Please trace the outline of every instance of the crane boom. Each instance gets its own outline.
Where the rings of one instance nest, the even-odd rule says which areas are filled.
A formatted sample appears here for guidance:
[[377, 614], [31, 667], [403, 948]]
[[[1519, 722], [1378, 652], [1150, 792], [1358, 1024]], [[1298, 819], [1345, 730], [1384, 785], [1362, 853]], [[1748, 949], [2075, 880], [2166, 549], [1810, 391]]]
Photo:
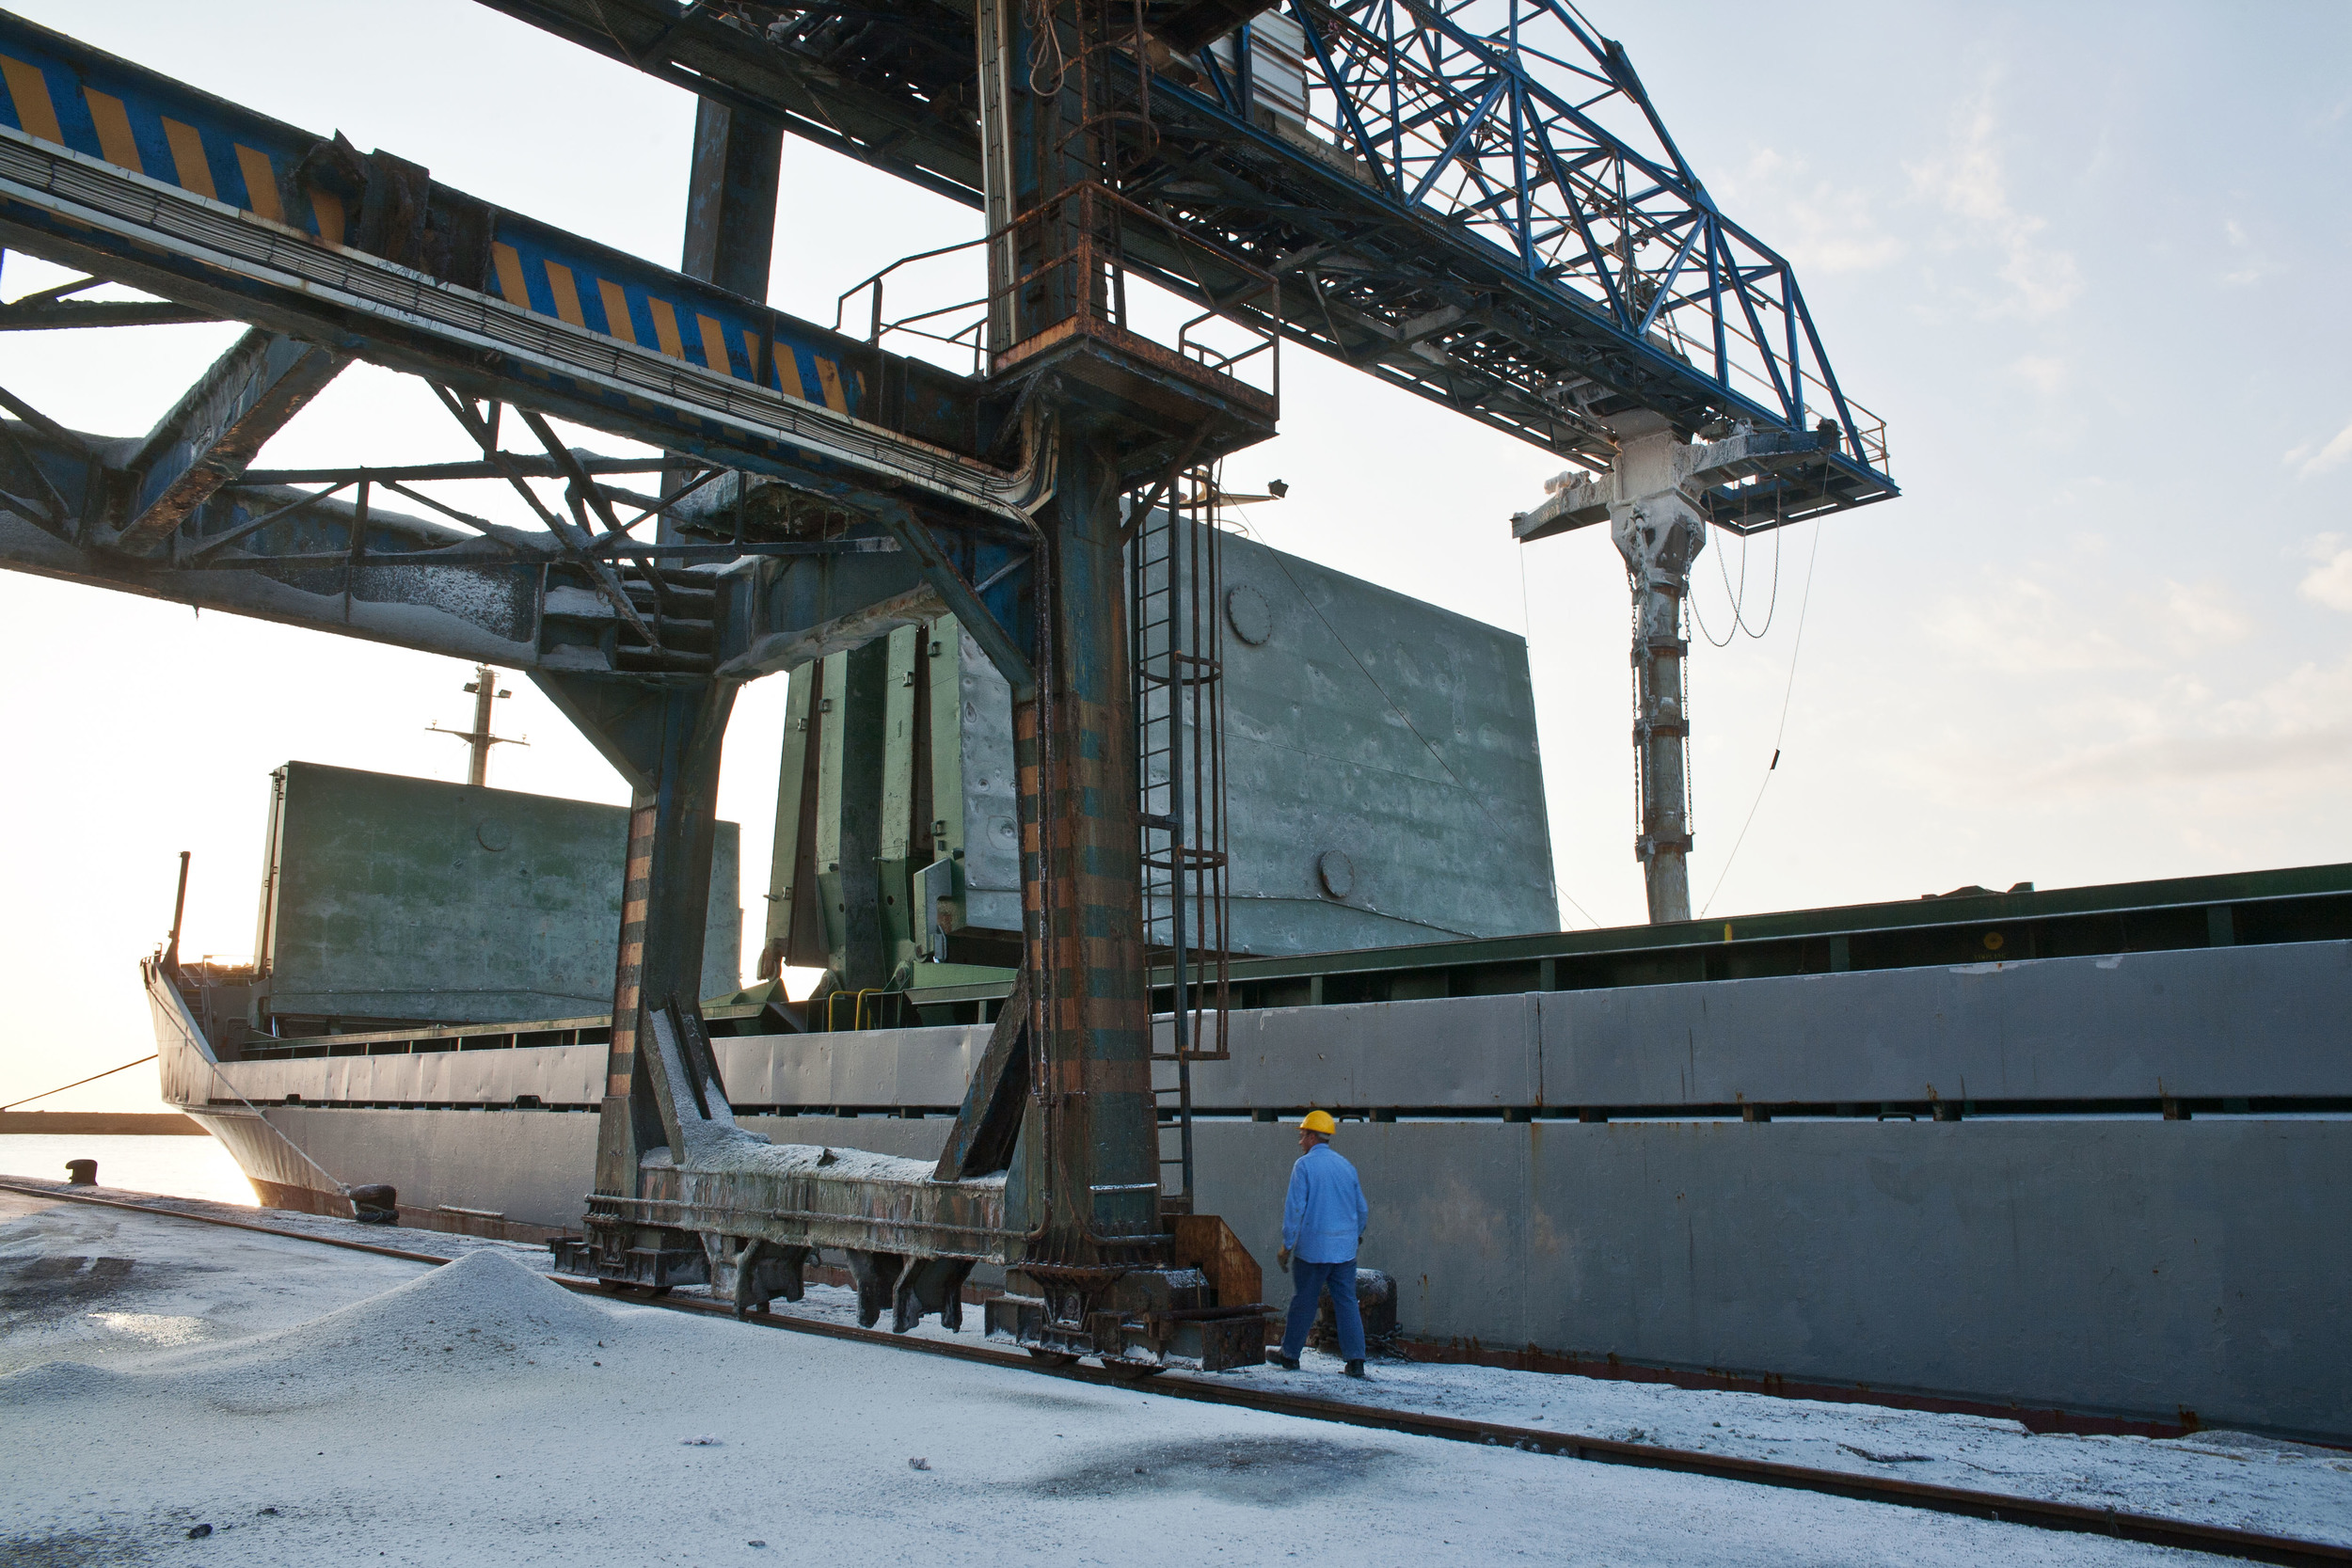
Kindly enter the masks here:
[[[1721, 212], [1665, 129], [1622, 46], [1600, 36], [1562, 0], [1291, 0], [1198, 51], [1150, 44], [1120, 56], [1124, 90], [1153, 129], [1153, 152], [1122, 180], [1122, 195], [1278, 278], [1279, 293], [1231, 311], [1278, 310], [1283, 336], [1599, 473], [1613, 461], [1619, 416], [1648, 409], [1685, 432], [1737, 425], [1793, 438], [1708, 496], [1712, 521], [1743, 532], [1893, 497], [1883, 425], [1840, 387], [1789, 262]], [[492, 8], [972, 206], [981, 205], [981, 150], [972, 7], [957, 0], [910, 0], [883, 8], [678, 6], [671, 0], [484, 0]], [[1221, 285], [1143, 234], [1130, 242], [1176, 292], [1211, 302]]]

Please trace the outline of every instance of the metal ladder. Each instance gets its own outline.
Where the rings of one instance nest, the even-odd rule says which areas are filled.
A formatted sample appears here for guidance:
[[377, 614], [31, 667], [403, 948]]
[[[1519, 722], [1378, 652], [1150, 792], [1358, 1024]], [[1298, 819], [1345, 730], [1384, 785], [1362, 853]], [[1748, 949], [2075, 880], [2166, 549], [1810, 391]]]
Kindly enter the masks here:
[[1144, 937], [1147, 951], [1171, 972], [1166, 1036], [1155, 1019], [1152, 1069], [1164, 1208], [1188, 1212], [1195, 1189], [1190, 1081], [1193, 1061], [1229, 1057], [1229, 899], [1222, 688], [1222, 539], [1215, 472], [1206, 467], [1180, 471], [1137, 523], [1130, 552], [1132, 655], [1141, 817]]

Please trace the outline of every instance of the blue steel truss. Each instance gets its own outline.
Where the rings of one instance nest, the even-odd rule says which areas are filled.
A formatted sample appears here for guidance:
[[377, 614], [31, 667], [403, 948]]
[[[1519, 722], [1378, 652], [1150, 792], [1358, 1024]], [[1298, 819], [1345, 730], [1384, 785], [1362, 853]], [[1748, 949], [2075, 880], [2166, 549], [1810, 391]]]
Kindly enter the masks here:
[[[1560, 0], [1291, 0], [1278, 10], [1305, 33], [1305, 118], [1275, 101], [1271, 57], [1252, 69], [1253, 42], [1280, 29], [1263, 19], [1200, 53], [1129, 50], [1130, 119], [1149, 117], [1151, 150], [1128, 163], [1121, 193], [1280, 283], [1284, 337], [1588, 467], [1606, 466], [1620, 415], [1650, 408], [1692, 433], [1727, 420], [1781, 432], [1788, 459], [1714, 499], [1716, 521], [1746, 531], [1892, 497], [1883, 424], [1843, 393], [1788, 262], [1723, 214], [1673, 142], [1622, 50]], [[483, 2], [664, 80], [977, 207], [982, 203], [970, 0], [897, 0], [893, 5], [682, 6], [675, 0], [486, 0]], [[1221, 291], [1170, 256], [1159, 259], [1167, 286], [1213, 304]], [[1150, 271], [1154, 240], [1135, 235], [1126, 260]], [[1181, 7], [1146, 0], [1147, 21]]]
[[[1517, 274], [1599, 312], [1630, 343], [1672, 355], [1705, 376], [1725, 406], [1802, 430], [1816, 417], [1833, 420], [1854, 452], [1884, 470], [1883, 424], [1845, 399], [1788, 261], [1722, 214], [1659, 117], [1624, 50], [1561, 0], [1345, 0], [1292, 8], [1308, 40], [1312, 128], [1356, 156], [1384, 193], [1507, 255]], [[1235, 107], [1229, 76], [1217, 83], [1228, 107]]]

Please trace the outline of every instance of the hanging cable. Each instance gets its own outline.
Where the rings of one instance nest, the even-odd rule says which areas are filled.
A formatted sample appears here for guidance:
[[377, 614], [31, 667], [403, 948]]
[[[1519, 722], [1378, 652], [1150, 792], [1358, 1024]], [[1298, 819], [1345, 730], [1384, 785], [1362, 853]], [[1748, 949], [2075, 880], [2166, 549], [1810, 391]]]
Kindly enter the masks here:
[[1715, 640], [1706, 626], [1704, 620], [1695, 604], [1695, 595], [1692, 595], [1688, 606], [1692, 619], [1708, 644], [1718, 649], [1726, 648], [1738, 634], [1737, 625], [1722, 641]]
[[[1733, 600], [1734, 625], [1722, 641], [1715, 640], [1707, 628], [1703, 617], [1697, 610], [1694, 591], [1686, 594], [1684, 607], [1692, 622], [1709, 645], [1719, 649], [1726, 647], [1738, 636], [1740, 613], [1737, 598]], [[1710, 494], [1701, 497], [1702, 527], [1702, 539], [1706, 539], [1706, 531], [1716, 527], [1712, 499]], [[1743, 589], [1745, 577], [1744, 537], [1741, 580]], [[1724, 576], [1727, 596], [1730, 593], [1729, 579]], [[1720, 547], [1717, 551], [1720, 570], [1722, 563]]]
[[[1719, 569], [1733, 612], [1733, 625], [1723, 641], [1714, 639], [1697, 610], [1693, 594], [1692, 605], [1692, 617], [1702, 635], [1710, 645], [1719, 649], [1726, 647], [1743, 631], [1752, 639], [1760, 640], [1769, 632], [1776, 612], [1778, 584], [1781, 573], [1781, 552], [1783, 527], [1776, 521], [1772, 531], [1775, 546], [1771, 596], [1764, 624], [1759, 627], [1750, 627], [1744, 620], [1744, 596], [1747, 575], [1749, 534], [1741, 534], [1742, 562], [1738, 587], [1734, 588], [1723, 552], [1717, 551]], [[1715, 527], [1711, 500], [1706, 506], [1708, 525]]]
[[1722, 887], [1754, 821], [1779, 762], [1805, 623], [1820, 533], [1820, 524], [1817, 519], [1801, 601], [1799, 616], [1784, 693], [1784, 701], [1774, 736], [1772, 753], [1734, 846], [1698, 913], [1704, 919]]
[[156, 1059], [157, 1053], [151, 1054], [121, 1066], [20, 1101], [0, 1106], [2, 1112], [96, 1081]]
[[[1742, 565], [1738, 592], [1732, 598], [1735, 632], [1745, 631], [1750, 638], [1760, 641], [1770, 629], [1776, 610], [1777, 591], [1780, 570], [1782, 529], [1776, 528], [1772, 531], [1775, 546], [1771, 597], [1764, 625], [1760, 627], [1749, 627], [1744, 620], [1744, 600], [1750, 535], [1741, 534], [1742, 551]], [[1719, 552], [1719, 570], [1730, 593], [1729, 576]]]
[[[1031, 0], [1027, 17], [1031, 31], [1028, 54], [1028, 84], [1032, 94], [1043, 98], [1058, 98], [1068, 76], [1069, 63], [1057, 24], [1056, 8], [1051, 0]], [[1049, 68], [1045, 63], [1048, 47], [1052, 63]]]

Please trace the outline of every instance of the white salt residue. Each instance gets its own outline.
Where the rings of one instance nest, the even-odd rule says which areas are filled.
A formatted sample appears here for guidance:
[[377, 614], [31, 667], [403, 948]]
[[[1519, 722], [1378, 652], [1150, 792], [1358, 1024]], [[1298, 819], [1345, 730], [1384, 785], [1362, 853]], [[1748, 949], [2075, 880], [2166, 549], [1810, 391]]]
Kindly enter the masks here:
[[[182, 1345], [227, 1341], [288, 1326], [413, 1277], [421, 1271], [415, 1263], [332, 1251], [303, 1242], [91, 1206], [8, 1195], [0, 1204], [0, 1372], [60, 1358], [108, 1363]], [[347, 1229], [378, 1243], [383, 1235], [343, 1221]]]
[[204, 1337], [207, 1323], [199, 1316], [108, 1311], [93, 1311], [84, 1316], [109, 1330], [160, 1347], [167, 1347], [190, 1344]]
[[[0, 1382], [0, 1560], [158, 1560], [206, 1524], [245, 1568], [309, 1568], [316, 1562], [630, 1562], [646, 1560], [645, 1541], [693, 1540], [753, 1556], [752, 1541], [820, 1540], [843, 1568], [922, 1559], [942, 1568], [992, 1568], [1044, 1541], [1057, 1555], [1152, 1568], [1287, 1562], [1329, 1541], [1363, 1562], [1604, 1562], [1634, 1568], [1868, 1568], [1898, 1560], [1909, 1568], [2083, 1568], [2160, 1561], [2153, 1549], [1791, 1493], [1304, 1421], [978, 1365], [572, 1297], [489, 1252], [381, 1291], [386, 1259], [317, 1249], [316, 1266], [349, 1282], [348, 1306], [295, 1328], [96, 1368], [56, 1364]], [[220, 1281], [267, 1291], [300, 1245], [203, 1232]], [[107, 1310], [167, 1311], [135, 1272]], [[1872, 1450], [1930, 1451], [1850, 1422], [1841, 1435]], [[2241, 1472], [2249, 1465], [2205, 1455], [2207, 1471]], [[615, 1502], [612, 1476], [638, 1481]]]
[[143, 1363], [137, 1376], [175, 1384], [226, 1410], [277, 1411], [368, 1394], [391, 1380], [413, 1383], [419, 1377], [469, 1380], [517, 1374], [585, 1358], [616, 1330], [616, 1318], [604, 1307], [564, 1290], [501, 1251], [472, 1252], [389, 1290], [292, 1327], [224, 1343], [158, 1354]]
[[2245, 1433], [2203, 1433], [2182, 1438], [2033, 1433], [2013, 1418], [1816, 1401], [1453, 1364], [1374, 1361], [1368, 1385], [1344, 1380], [1339, 1358], [1310, 1350], [1297, 1375], [1266, 1369], [1243, 1375], [1284, 1388], [1404, 1411], [1418, 1411], [1961, 1487], [2352, 1544], [2352, 1453]]
[[[828, 1146], [774, 1145], [752, 1132], [711, 1125], [689, 1126], [689, 1157], [694, 1169], [787, 1177], [819, 1175], [847, 1180], [935, 1186], [936, 1163]], [[1006, 1172], [952, 1184], [969, 1187], [1002, 1187]]]
[[[2033, 1434], [2014, 1419], [1816, 1401], [1454, 1364], [1373, 1361], [1369, 1383], [1344, 1379], [1341, 1358], [1309, 1349], [1300, 1374], [1267, 1367], [1210, 1377], [1408, 1412], [1422, 1412], [1715, 1453], [2047, 1498], [2352, 1544], [2352, 1453], [2237, 1433], [2206, 1433], [2182, 1439]], [[854, 1290], [811, 1283], [800, 1304], [773, 1303], [771, 1312], [848, 1325], [858, 1321]], [[961, 1338], [927, 1318], [911, 1337], [973, 1342], [979, 1315], [969, 1307]]]
[[53, 1361], [0, 1375], [0, 1405], [29, 1407], [41, 1402], [78, 1403], [102, 1398], [135, 1386], [135, 1378], [105, 1368], [74, 1361]]

